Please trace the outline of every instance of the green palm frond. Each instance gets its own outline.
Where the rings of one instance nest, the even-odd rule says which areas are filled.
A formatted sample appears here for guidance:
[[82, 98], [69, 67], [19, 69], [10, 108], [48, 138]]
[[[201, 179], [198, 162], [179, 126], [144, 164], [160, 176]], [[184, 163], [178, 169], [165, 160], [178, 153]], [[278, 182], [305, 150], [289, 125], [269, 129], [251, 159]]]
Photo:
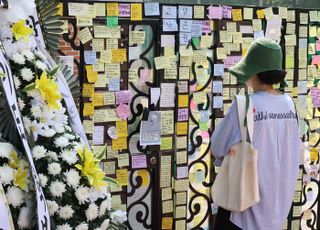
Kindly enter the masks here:
[[61, 70], [67, 82], [72, 95], [74, 100], [77, 106], [79, 104], [80, 100], [81, 93], [80, 90], [80, 84], [78, 79], [76, 78], [75, 77], [68, 68], [66, 65], [62, 70]]

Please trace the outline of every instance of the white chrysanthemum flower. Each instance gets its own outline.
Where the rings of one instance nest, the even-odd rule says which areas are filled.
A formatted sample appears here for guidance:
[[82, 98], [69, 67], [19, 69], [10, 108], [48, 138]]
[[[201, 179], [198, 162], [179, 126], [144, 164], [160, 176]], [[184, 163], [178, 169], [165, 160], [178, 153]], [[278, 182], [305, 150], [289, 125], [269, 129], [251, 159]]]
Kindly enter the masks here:
[[54, 140], [54, 144], [58, 147], [63, 148], [69, 145], [70, 144], [68, 139], [62, 136], [59, 137]]
[[75, 136], [71, 134], [67, 133], [63, 135], [65, 136], [64, 137], [68, 138], [70, 140], [74, 140], [75, 138]]
[[52, 160], [57, 161], [59, 160], [57, 154], [56, 153], [52, 151], [48, 151], [48, 155], [47, 153], [48, 157]]
[[50, 128], [45, 128], [47, 129], [42, 130], [42, 132], [38, 133], [42, 136], [46, 137], [50, 138], [48, 137], [53, 137], [56, 133], [56, 131], [55, 130]]
[[28, 82], [32, 80], [33, 78], [34, 80], [34, 74], [31, 69], [24, 67], [26, 68], [21, 69], [21, 72], [20, 72], [22, 79]]
[[12, 30], [8, 22], [7, 24], [6, 24], [2, 26], [1, 27], [0, 40], [4, 40], [6, 39], [11, 40], [13, 39], [13, 35]]
[[53, 201], [47, 200], [47, 204], [50, 216], [52, 216], [56, 213], [57, 213], [59, 209], [59, 205], [55, 202], [57, 201]]
[[56, 230], [72, 230], [72, 229], [69, 224], [64, 224], [62, 225], [58, 225], [56, 228]]
[[36, 118], [40, 118], [41, 117], [43, 113], [40, 107], [41, 106], [35, 105], [37, 106], [31, 106], [31, 111], [32, 115]]
[[19, 216], [18, 218], [18, 222], [17, 222], [20, 229], [26, 229], [26, 228], [30, 229], [32, 226], [31, 227], [32, 215], [32, 210], [30, 208], [26, 207], [22, 207], [20, 210]]
[[126, 212], [121, 210], [116, 210], [118, 211], [112, 212], [110, 216], [113, 221], [117, 223], [125, 223], [123, 222], [127, 221], [127, 214]]
[[60, 155], [62, 159], [70, 165], [74, 164], [78, 161], [78, 157], [75, 151], [71, 150], [64, 149], [61, 154], [62, 155]]
[[43, 70], [41, 71], [46, 71], [47, 69], [47, 65], [41, 61], [37, 60], [35, 64], [36, 66], [36, 68]]
[[70, 170], [64, 173], [66, 178], [66, 181], [68, 185], [74, 188], [77, 188], [79, 185], [81, 177], [80, 176], [78, 172], [74, 169], [70, 169]]
[[111, 196], [109, 192], [108, 191], [108, 187], [106, 186], [103, 186], [99, 187], [99, 190], [95, 189], [97, 188], [92, 187], [90, 190], [90, 198], [89, 198], [91, 202], [94, 202], [99, 199], [104, 199], [109, 197], [110, 200], [111, 198]]
[[35, 55], [29, 50], [28, 49], [21, 52], [21, 54], [27, 58], [27, 60], [31, 61], [35, 59]]
[[64, 220], [70, 219], [73, 215], [74, 211], [71, 206], [72, 205], [65, 205], [67, 206], [60, 207], [60, 209], [58, 213], [59, 217]]
[[15, 53], [12, 57], [13, 62], [15, 62], [17, 64], [24, 65], [26, 60], [25, 60], [24, 56], [18, 53]]
[[48, 180], [47, 176], [46, 176], [43, 174], [39, 173], [38, 176], [42, 187], [46, 187], [48, 182]]
[[17, 208], [21, 206], [21, 205], [24, 201], [25, 197], [25, 193], [19, 188], [15, 186], [10, 186], [7, 190], [6, 196], [7, 198], [8, 203], [10, 204], [15, 208]]
[[3, 40], [2, 43], [5, 48], [6, 52], [6, 53], [11, 60], [13, 56], [13, 55], [17, 53], [18, 52], [18, 48], [14, 42], [13, 44], [11, 40]]
[[89, 225], [86, 223], [82, 223], [78, 225], [75, 227], [75, 230], [88, 230], [89, 229]]
[[109, 199], [107, 199], [103, 201], [100, 206], [99, 211], [99, 216], [101, 216], [105, 215], [105, 214], [107, 210], [110, 211], [111, 209], [111, 200]]
[[86, 217], [88, 221], [91, 221], [97, 218], [98, 216], [98, 207], [95, 203], [91, 203], [86, 211], [85, 210]]
[[93, 230], [103, 230], [100, 228], [96, 228]]
[[6, 164], [5, 164], [1, 167], [0, 168], [0, 183], [4, 184], [5, 185], [9, 185], [14, 180], [15, 170], [8, 165]]
[[46, 156], [46, 154], [47, 150], [42, 146], [37, 145], [37, 146], [34, 147], [32, 151], [33, 159], [34, 157], [37, 161], [38, 160]]
[[11, 154], [13, 150], [14, 152], [14, 149], [12, 145], [8, 143], [3, 143], [3, 142], [1, 143], [0, 141], [0, 158], [5, 158], [9, 159], [11, 158]]
[[100, 227], [102, 230], [107, 230], [109, 226], [110, 222], [110, 219], [105, 219], [107, 220], [104, 220]]
[[55, 181], [50, 184], [50, 190], [51, 194], [55, 197], [62, 197], [63, 193], [65, 193], [66, 190], [65, 185], [63, 182], [57, 181]]
[[87, 202], [88, 202], [90, 193], [89, 195], [90, 189], [87, 187], [81, 186], [76, 190], [75, 194], [79, 202], [79, 204], [83, 204]]
[[21, 82], [19, 78], [15, 76], [13, 76], [14, 84], [16, 89], [19, 89], [22, 83]]
[[59, 125], [60, 126], [56, 125], [58, 126], [54, 126], [54, 128], [57, 133], [61, 133], [65, 132], [65, 128], [64, 127]]
[[37, 50], [34, 51], [35, 56], [42, 60], [43, 61], [47, 60], [46, 56], [41, 52]]
[[17, 52], [21, 53], [25, 51], [26, 50], [31, 50], [31, 48], [35, 47], [35, 43], [30, 39], [29, 41], [26, 41], [22, 39], [19, 40], [14, 43], [17, 48]]
[[66, 131], [71, 132], [72, 132], [72, 131], [71, 127], [66, 125], [65, 128]]
[[48, 166], [48, 173], [54, 176], [60, 174], [61, 170], [61, 167], [59, 163], [50, 163]]
[[20, 98], [18, 98], [18, 104], [20, 111], [24, 109], [26, 105], [24, 101]]

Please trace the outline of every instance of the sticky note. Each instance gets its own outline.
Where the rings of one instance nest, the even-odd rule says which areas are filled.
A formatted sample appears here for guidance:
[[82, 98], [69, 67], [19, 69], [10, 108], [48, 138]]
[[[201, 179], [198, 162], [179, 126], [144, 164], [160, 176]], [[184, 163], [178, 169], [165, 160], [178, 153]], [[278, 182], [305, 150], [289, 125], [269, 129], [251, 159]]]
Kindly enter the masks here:
[[127, 137], [128, 136], [127, 121], [128, 120], [123, 120], [119, 121], [116, 121], [116, 127], [117, 137], [119, 138], [123, 137]]
[[184, 107], [188, 107], [189, 101], [188, 95], [179, 95], [178, 98], [178, 106], [179, 108]]
[[112, 63], [118, 63], [125, 62], [127, 61], [127, 57], [126, 50], [125, 48], [121, 48], [117, 49], [113, 49], [112, 52]]
[[94, 93], [94, 84], [92, 84], [84, 83], [82, 89], [82, 96], [85, 97], [92, 97]]
[[126, 4], [119, 4], [118, 8], [119, 12], [119, 16], [122, 17], [130, 17], [130, 4], [124, 3]]
[[131, 20], [134, 21], [142, 21], [142, 4], [140, 3], [131, 3]]
[[94, 71], [93, 70], [93, 66], [91, 65], [86, 65], [87, 78], [88, 82], [93, 83], [97, 81], [98, 77], [98, 72]]
[[103, 94], [101, 93], [94, 93], [93, 96], [92, 101], [94, 106], [102, 106], [104, 105], [104, 101]]
[[90, 116], [94, 115], [94, 107], [93, 103], [84, 103], [83, 112], [83, 116]]
[[107, 16], [106, 20], [107, 24], [107, 27], [117, 27], [118, 25], [118, 16]]
[[232, 9], [232, 17], [233, 21], [242, 21], [242, 9]]
[[126, 137], [122, 137], [124, 138], [112, 139], [112, 149], [115, 150], [126, 150], [127, 148], [127, 139]]
[[257, 10], [256, 12], [258, 19], [263, 19], [265, 15], [264, 16], [264, 12], [262, 8], [261, 10]]
[[107, 3], [107, 16], [119, 16], [119, 14], [118, 3]]
[[162, 229], [172, 229], [173, 223], [173, 217], [162, 217]]
[[172, 137], [163, 137], [161, 138], [161, 142], [160, 149], [163, 150], [171, 150], [172, 148]]
[[187, 135], [188, 131], [188, 122], [177, 122], [176, 125], [176, 131], [177, 135]]
[[118, 183], [122, 186], [127, 186], [128, 184], [128, 169], [120, 169], [116, 170], [116, 178]]
[[78, 36], [79, 34], [79, 38], [82, 44], [86, 44], [89, 41], [93, 39], [93, 37], [88, 27], [85, 28], [79, 31]]

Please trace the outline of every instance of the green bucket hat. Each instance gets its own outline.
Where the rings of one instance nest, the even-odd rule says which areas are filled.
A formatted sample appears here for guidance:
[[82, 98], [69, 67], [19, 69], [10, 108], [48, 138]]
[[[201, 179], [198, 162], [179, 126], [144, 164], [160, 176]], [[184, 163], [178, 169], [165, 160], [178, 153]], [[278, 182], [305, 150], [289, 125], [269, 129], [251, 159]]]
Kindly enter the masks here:
[[244, 83], [253, 75], [259, 73], [267, 71], [278, 70], [282, 70], [282, 65], [283, 57], [282, 50], [279, 44], [269, 39], [262, 38], [260, 39], [256, 39], [249, 47], [245, 56], [233, 67], [229, 68], [229, 72], [237, 78], [239, 82]]

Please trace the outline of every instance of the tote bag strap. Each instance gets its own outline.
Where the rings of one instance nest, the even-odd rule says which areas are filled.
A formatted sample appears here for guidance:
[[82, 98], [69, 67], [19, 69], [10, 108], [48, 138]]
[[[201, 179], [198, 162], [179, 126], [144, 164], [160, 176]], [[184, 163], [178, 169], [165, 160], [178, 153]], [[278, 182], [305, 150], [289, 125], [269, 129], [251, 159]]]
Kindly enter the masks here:
[[241, 138], [243, 142], [246, 142], [249, 137], [250, 144], [251, 142], [252, 144], [253, 126], [253, 115], [252, 102], [250, 97], [247, 93], [246, 95], [236, 95], [237, 108], [238, 112], [239, 123], [241, 134]]

